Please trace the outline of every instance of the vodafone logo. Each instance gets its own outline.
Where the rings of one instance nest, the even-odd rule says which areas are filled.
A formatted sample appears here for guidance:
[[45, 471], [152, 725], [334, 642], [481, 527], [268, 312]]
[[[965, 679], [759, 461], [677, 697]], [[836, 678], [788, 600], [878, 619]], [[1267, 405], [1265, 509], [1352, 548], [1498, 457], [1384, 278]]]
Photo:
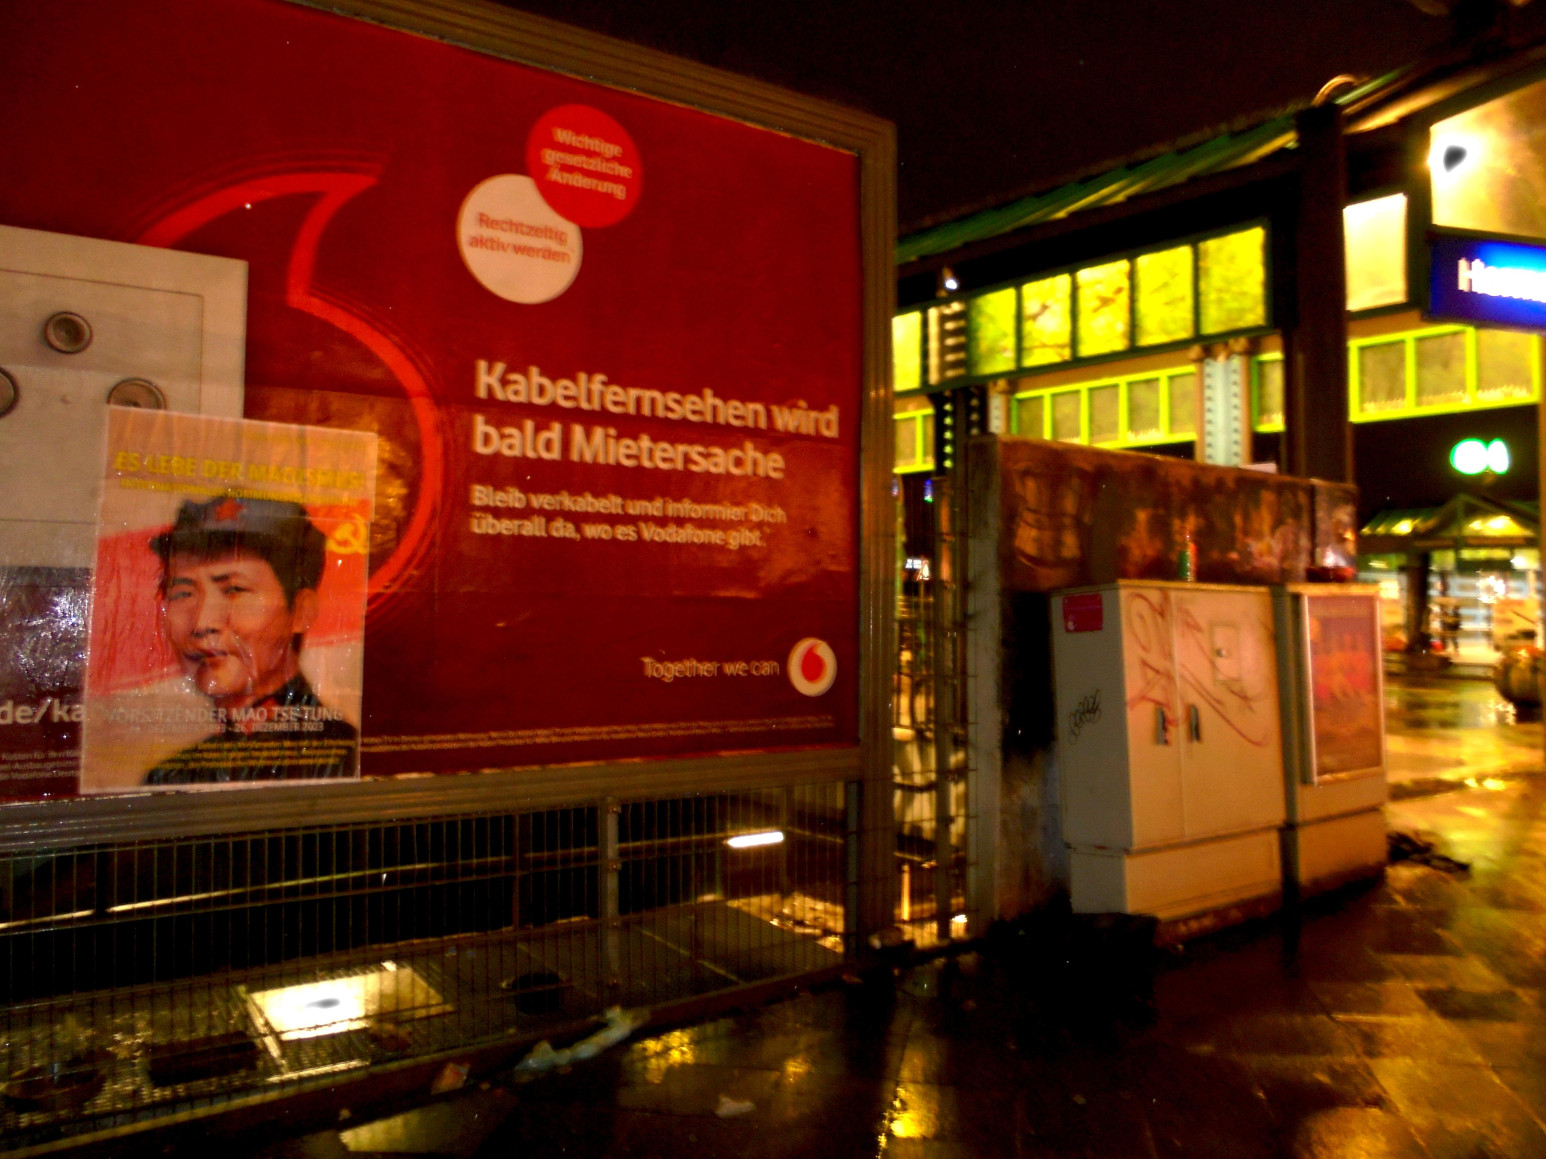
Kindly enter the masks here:
[[834, 651], [825, 641], [812, 637], [807, 637], [796, 643], [789, 656], [786, 670], [793, 687], [804, 695], [812, 697], [821, 696], [831, 688], [837, 673], [837, 665]]

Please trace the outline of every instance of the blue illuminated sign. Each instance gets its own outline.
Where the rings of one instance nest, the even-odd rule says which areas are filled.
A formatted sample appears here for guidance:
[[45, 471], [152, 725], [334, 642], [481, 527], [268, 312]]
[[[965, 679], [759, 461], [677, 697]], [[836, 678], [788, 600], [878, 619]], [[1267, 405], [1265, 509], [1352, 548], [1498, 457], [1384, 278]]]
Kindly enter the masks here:
[[1546, 247], [1503, 241], [1440, 235], [1430, 241], [1429, 313], [1435, 317], [1484, 324], [1546, 329]]

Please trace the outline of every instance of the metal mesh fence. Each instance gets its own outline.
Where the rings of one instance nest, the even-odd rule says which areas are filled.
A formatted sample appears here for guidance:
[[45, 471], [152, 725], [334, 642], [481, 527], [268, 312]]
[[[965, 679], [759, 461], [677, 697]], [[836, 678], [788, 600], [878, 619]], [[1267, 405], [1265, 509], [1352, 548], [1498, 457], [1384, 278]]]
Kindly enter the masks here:
[[973, 823], [966, 728], [970, 707], [966, 698], [964, 635], [964, 538], [956, 530], [964, 524], [964, 496], [950, 476], [938, 475], [929, 480], [927, 527], [900, 530], [902, 540], [926, 542], [928, 567], [913, 570], [903, 582], [896, 609], [897, 657], [893, 679], [893, 806], [896, 820], [897, 922], [907, 938], [922, 948], [934, 948], [967, 935], [968, 826]]
[[849, 786], [833, 782], [656, 800], [604, 800], [544, 811], [319, 826], [184, 840], [152, 840], [0, 855], [1, 1149], [15, 1149], [70, 1134], [120, 1127], [253, 1095], [283, 1095], [313, 1081], [480, 1043], [543, 1037], [549, 1029], [581, 1025], [611, 1006], [648, 1006], [822, 969], [842, 961], [855, 829]]

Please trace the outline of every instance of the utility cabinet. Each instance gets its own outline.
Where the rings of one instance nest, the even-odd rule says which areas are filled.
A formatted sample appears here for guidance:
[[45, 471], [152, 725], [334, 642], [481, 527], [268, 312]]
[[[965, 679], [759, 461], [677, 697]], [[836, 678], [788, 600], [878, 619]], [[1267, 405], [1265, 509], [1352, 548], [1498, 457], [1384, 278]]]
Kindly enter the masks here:
[[1286, 825], [1284, 831], [1285, 878], [1306, 894], [1321, 892], [1349, 882], [1382, 874], [1388, 858], [1384, 806], [1387, 796], [1379, 600], [1378, 586], [1303, 584], [1272, 589], [1279, 641], [1279, 673], [1285, 753]]
[[1280, 828], [1285, 818], [1281, 731], [1272, 596], [1266, 587], [1123, 580], [1115, 584], [1056, 592], [1052, 604], [1058, 751], [1064, 838], [1069, 850], [1072, 903], [1076, 912], [1143, 912], [1170, 921], [1245, 907], [1272, 908], [1281, 896]]

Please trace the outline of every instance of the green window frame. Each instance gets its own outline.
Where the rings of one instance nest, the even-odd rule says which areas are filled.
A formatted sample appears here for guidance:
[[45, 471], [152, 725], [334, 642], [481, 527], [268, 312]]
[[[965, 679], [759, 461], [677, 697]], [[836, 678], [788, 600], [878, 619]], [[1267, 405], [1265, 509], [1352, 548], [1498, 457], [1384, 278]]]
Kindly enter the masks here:
[[1251, 400], [1252, 430], [1264, 433], [1281, 433], [1284, 429], [1284, 420], [1281, 407], [1276, 412], [1264, 414], [1262, 393], [1264, 373], [1269, 365], [1277, 367], [1282, 373], [1284, 356], [1279, 352], [1261, 354], [1252, 359], [1251, 370]]
[[[911, 330], [917, 325], [921, 347], [917, 363], [920, 385], [973, 384], [1011, 373], [1114, 361], [1141, 349], [1150, 352], [1243, 334], [1271, 331], [1270, 233], [1266, 222], [1260, 220], [1036, 274], [1007, 283], [953, 295], [897, 314], [893, 325], [894, 387], [898, 392], [914, 388]], [[1260, 285], [1253, 290], [1258, 320], [1227, 330], [1204, 329], [1205, 316], [1218, 305], [1205, 293], [1199, 255], [1205, 251], [1233, 258], [1247, 249], [1260, 249]], [[1081, 300], [1081, 287], [1099, 285], [1121, 312], [1121, 318]], [[1099, 335], [1086, 329], [1097, 316], [1104, 328]], [[1190, 309], [1190, 328], [1176, 315]]]
[[[1504, 395], [1484, 393], [1480, 381], [1480, 350], [1483, 332], [1476, 327], [1445, 325], [1351, 340], [1348, 345], [1349, 372], [1349, 417], [1353, 423], [1375, 422], [1424, 415], [1432, 415], [1537, 403], [1541, 395], [1541, 335], [1522, 334], [1529, 348], [1526, 358], [1530, 378], [1527, 395]], [[1452, 401], [1422, 402], [1419, 395], [1419, 346], [1424, 340], [1457, 336], [1463, 337], [1464, 394]], [[1402, 369], [1402, 391], [1399, 401], [1384, 400], [1380, 406], [1365, 402], [1363, 378], [1366, 352], [1375, 352], [1391, 358], [1399, 350]]]
[[893, 473], [906, 474], [934, 470], [933, 449], [933, 430], [934, 412], [927, 395], [914, 394], [909, 396], [897, 396], [892, 403], [897, 456]]
[[[1171, 432], [1170, 396], [1172, 381], [1195, 375], [1195, 368], [1188, 364], [1077, 383], [1042, 387], [1021, 385], [1011, 396], [1011, 433], [1047, 439], [1053, 439], [1056, 401], [1076, 394], [1078, 398], [1079, 434], [1078, 443], [1112, 449], [1137, 448], [1189, 441], [1195, 437], [1195, 432]], [[1118, 437], [1091, 443], [1094, 393], [1112, 388], [1118, 391]], [[1132, 429], [1131, 390], [1135, 385], [1157, 383], [1158, 428], [1135, 433]], [[1022, 402], [1039, 399], [1041, 423], [1038, 430], [1025, 430], [1022, 416], [1032, 408], [1021, 406]]]

